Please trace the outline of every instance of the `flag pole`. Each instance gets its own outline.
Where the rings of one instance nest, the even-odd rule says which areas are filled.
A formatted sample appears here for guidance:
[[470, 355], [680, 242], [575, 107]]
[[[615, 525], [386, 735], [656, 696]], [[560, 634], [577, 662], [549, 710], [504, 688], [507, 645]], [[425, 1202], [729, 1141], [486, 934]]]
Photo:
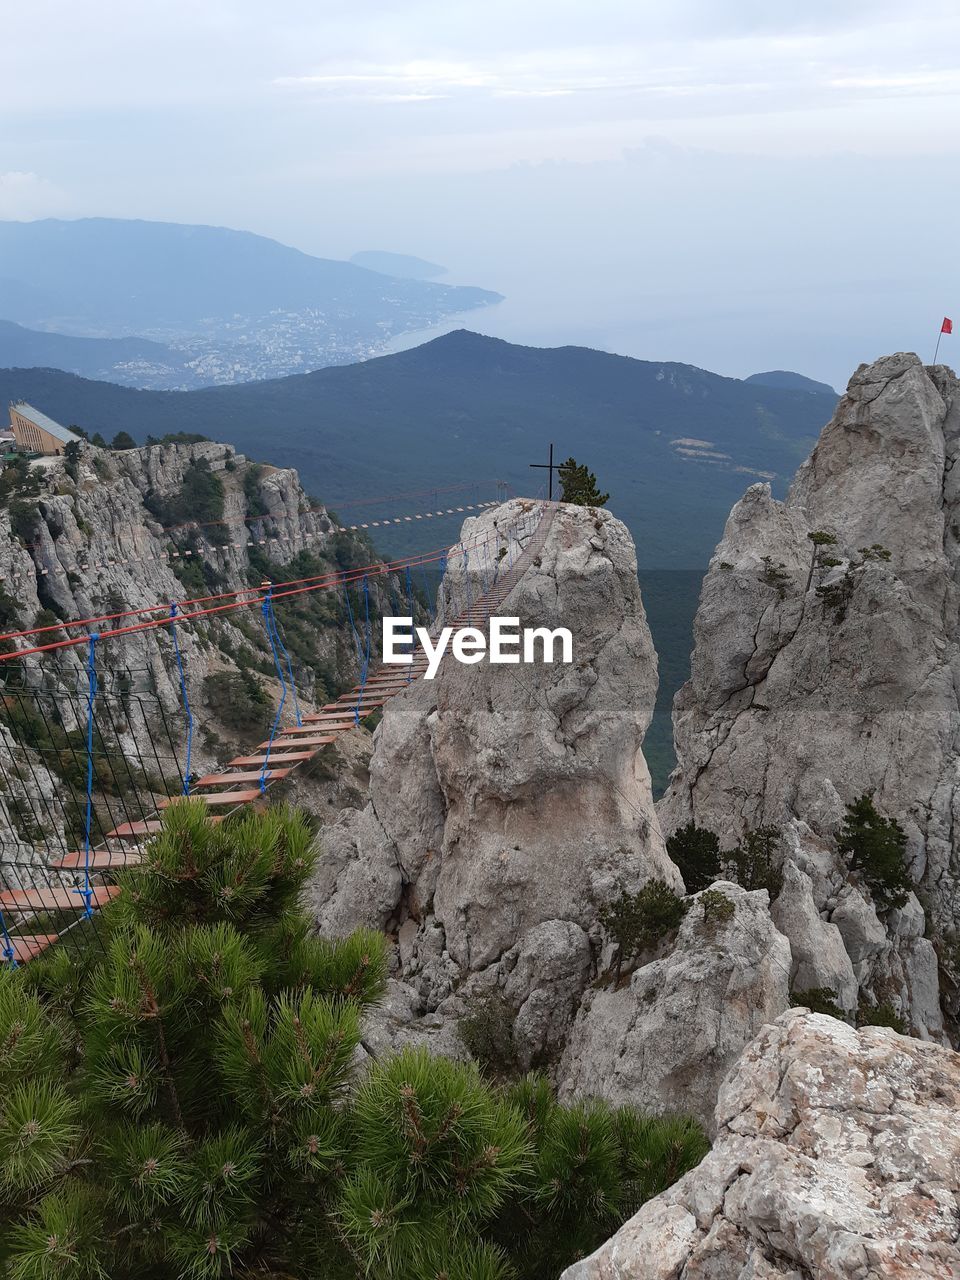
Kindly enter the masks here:
[[934, 357], [932, 364], [936, 364], [939, 351], [940, 342], [944, 334], [952, 334], [953, 330], [953, 323], [952, 319], [948, 317], [944, 317], [941, 326], [936, 345]]

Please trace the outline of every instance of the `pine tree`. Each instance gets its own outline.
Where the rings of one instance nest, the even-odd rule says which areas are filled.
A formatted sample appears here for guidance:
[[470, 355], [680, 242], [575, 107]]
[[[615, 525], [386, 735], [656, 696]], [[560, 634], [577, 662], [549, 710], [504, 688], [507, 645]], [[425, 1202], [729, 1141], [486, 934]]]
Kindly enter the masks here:
[[120, 872], [121, 894], [98, 921], [103, 950], [91, 945], [80, 955], [61, 948], [23, 970], [0, 970], [0, 1275], [6, 1280], [243, 1280], [269, 1276], [295, 1280], [493, 1280], [546, 1279], [598, 1244], [634, 1207], [702, 1158], [707, 1142], [693, 1121], [655, 1120], [595, 1103], [569, 1108], [558, 1105], [546, 1081], [533, 1078], [510, 1090], [497, 1089], [471, 1066], [409, 1050], [358, 1070], [361, 1015], [382, 993], [386, 970], [384, 937], [364, 929], [334, 943], [317, 937], [297, 904], [315, 858], [306, 819], [281, 807], [211, 825], [200, 802], [172, 805], [141, 866]]
[[[354, 1271], [328, 1213], [342, 1180], [352, 1141], [344, 1109], [362, 1008], [380, 994], [385, 971], [383, 938], [363, 931], [334, 944], [313, 937], [296, 901], [314, 860], [310, 830], [302, 817], [279, 808], [213, 826], [198, 801], [171, 806], [161, 835], [149, 845], [144, 865], [121, 874], [122, 892], [101, 923], [107, 928], [106, 956], [72, 964], [65, 951], [7, 984], [23, 998], [28, 984], [71, 1029], [79, 1050], [69, 1092], [84, 1121], [79, 1137], [65, 1133], [60, 1146], [74, 1149], [76, 1172], [47, 1167], [48, 1188], [10, 1232], [11, 1279], [180, 1276], [215, 1277], [300, 1265], [303, 1275]], [[52, 1238], [64, 1255], [54, 1267], [48, 1255]], [[65, 967], [81, 971], [66, 982]]]
[[675, 831], [666, 841], [667, 854], [680, 871], [688, 894], [695, 894], [706, 888], [721, 876], [722, 864], [719, 837], [707, 828], [699, 827], [692, 821]]
[[655, 879], [650, 881], [635, 895], [622, 890], [618, 897], [599, 911], [599, 921], [617, 947], [614, 980], [619, 981], [623, 962], [635, 957], [644, 950], [654, 947], [667, 934], [679, 927], [689, 906], [664, 880]]
[[585, 464], [579, 464], [571, 457], [560, 465], [558, 472], [561, 483], [562, 501], [573, 504], [595, 507], [602, 507], [608, 502], [610, 494], [599, 493], [595, 474], [589, 471]]
[[765, 889], [768, 893], [771, 903], [779, 894], [783, 885], [782, 859], [779, 852], [782, 834], [775, 826], [764, 825], [746, 833], [740, 846], [729, 852], [725, 872], [728, 878], [750, 891]]
[[833, 546], [837, 544], [837, 538], [828, 532], [820, 530], [809, 531], [807, 537], [812, 543], [811, 559], [804, 591], [804, 595], [809, 589], [819, 561], [821, 547], [828, 546]]
[[524, 1119], [534, 1158], [514, 1197], [502, 1209], [492, 1225], [492, 1236], [507, 1245], [521, 1280], [554, 1280], [566, 1266], [592, 1252], [648, 1199], [660, 1193], [701, 1160], [710, 1147], [698, 1123], [680, 1116], [649, 1117], [630, 1107], [613, 1108], [595, 1099], [566, 1106], [558, 1104], [546, 1079], [532, 1074], [514, 1085], [507, 1097]]
[[847, 856], [850, 869], [861, 873], [879, 907], [885, 910], [904, 906], [913, 887], [906, 866], [906, 835], [898, 821], [885, 819], [875, 807], [871, 794], [867, 793], [848, 805], [838, 840], [838, 852]]

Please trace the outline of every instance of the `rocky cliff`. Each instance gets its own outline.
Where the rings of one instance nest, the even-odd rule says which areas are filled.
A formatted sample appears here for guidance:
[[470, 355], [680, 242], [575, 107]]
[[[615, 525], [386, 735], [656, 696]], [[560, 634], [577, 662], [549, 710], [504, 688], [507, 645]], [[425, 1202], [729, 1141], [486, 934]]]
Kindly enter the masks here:
[[[386, 931], [393, 941], [393, 974], [386, 1001], [366, 1025], [365, 1046], [375, 1056], [411, 1040], [459, 1057], [472, 1048], [492, 1070], [547, 1069], [565, 1096], [598, 1095], [657, 1111], [685, 1110], [710, 1123], [720, 1081], [747, 1041], [788, 1006], [791, 947], [771, 918], [767, 894], [724, 883], [688, 903], [682, 924], [618, 965], [620, 940], [604, 920], [605, 909], [658, 880], [665, 894], [684, 892], [678, 870], [666, 856], [641, 747], [656, 692], [656, 662], [637, 584], [635, 551], [628, 532], [609, 512], [559, 505], [541, 551], [497, 611], [527, 626], [570, 628], [574, 660], [570, 665], [464, 666], [448, 657], [435, 681], [418, 683], [389, 702], [374, 739], [368, 804], [321, 832], [323, 854], [310, 891], [320, 931], [341, 934], [360, 924]], [[465, 524], [462, 538], [484, 537], [512, 560], [507, 533], [523, 504], [509, 503]], [[460, 558], [449, 566], [440, 598], [452, 603], [468, 596]], [[466, 565], [477, 593], [477, 565]]]
[[[666, 857], [640, 744], [655, 701], [657, 667], [640, 597], [633, 544], [624, 526], [607, 512], [560, 505], [542, 551], [498, 610], [501, 616], [518, 616], [522, 626], [568, 627], [573, 634], [573, 664], [464, 665], [447, 658], [436, 681], [421, 681], [391, 701], [375, 737], [369, 802], [363, 812], [347, 814], [323, 835], [324, 853], [312, 894], [319, 922], [325, 931], [343, 933], [360, 924], [383, 928], [396, 937], [395, 978], [388, 1014], [408, 1035], [445, 1028], [477, 1000], [495, 994], [511, 1011], [514, 1048], [521, 1066], [555, 1059], [602, 948], [597, 911], [622, 889], [635, 890], [654, 876], [682, 888], [677, 871]], [[523, 504], [509, 503], [464, 524], [462, 538], [487, 537], [508, 556], [507, 532]], [[463, 595], [459, 562], [448, 569], [445, 594]], [[478, 567], [470, 563], [465, 569], [479, 588]]]
[[[0, 632], [46, 625], [41, 642], [65, 638], [57, 622], [123, 612], [258, 586], [265, 577], [312, 575], [372, 561], [372, 549], [362, 538], [343, 532], [304, 492], [294, 471], [253, 464], [222, 444], [176, 442], [114, 452], [85, 445], [78, 460], [42, 460], [23, 473], [12, 467], [0, 472]], [[86, 709], [85, 648], [25, 658], [0, 669], [4, 695], [0, 709], [0, 815], [4, 861], [27, 861], [43, 847], [74, 846], [77, 836], [76, 794]], [[163, 782], [174, 785], [185, 762], [186, 727], [178, 666], [170, 632], [165, 628], [103, 643], [99, 651], [98, 786], [104, 829], [121, 815], [138, 817]], [[177, 628], [187, 688], [195, 722], [192, 771], [204, 772], [267, 734], [280, 691], [260, 612], [253, 607]], [[352, 680], [357, 658], [340, 600], [309, 596], [277, 607], [305, 708]], [[372, 589], [375, 611], [386, 603], [381, 589]], [[134, 813], [124, 813], [133, 795]]]
[[[600, 1095], [620, 1105], [634, 1105], [657, 1114], [679, 1110], [694, 1115], [710, 1130], [719, 1085], [745, 1046], [761, 1028], [788, 1008], [791, 947], [771, 920], [766, 890], [749, 892], [735, 884], [718, 881], [708, 893], [694, 898], [669, 952], [636, 969], [627, 983], [588, 989], [571, 1030], [557, 1075], [563, 1096]], [[718, 920], [710, 909], [719, 900], [729, 904]]]
[[[848, 1013], [859, 1004], [891, 1007], [918, 1035], [942, 1037], [941, 996], [952, 1018], [957, 1010], [958, 843], [955, 800], [960, 750], [958, 591], [960, 564], [960, 383], [944, 366], [925, 368], [915, 355], [898, 354], [860, 368], [783, 503], [772, 500], [768, 486], [755, 484], [733, 510], [704, 582], [696, 624], [691, 679], [676, 698], [674, 714], [678, 764], [659, 812], [666, 834], [691, 821], [717, 832], [728, 849], [749, 830], [769, 823], [783, 832], [787, 877], [773, 917], [793, 943], [794, 986], [830, 988]], [[890, 912], [837, 852], [837, 838], [848, 804], [869, 793], [878, 812], [906, 832], [908, 872], [915, 889], [900, 909]]]
[[960, 1139], [955, 1121], [960, 1103], [960, 1055], [877, 1027], [857, 1031], [832, 1018], [793, 1009], [760, 1032], [725, 1079], [716, 1108], [717, 1137], [713, 1149], [698, 1167], [645, 1206], [593, 1255], [565, 1270], [562, 1280], [761, 1280], [865, 1280], [869, 1278], [955, 1280], [960, 1274]]

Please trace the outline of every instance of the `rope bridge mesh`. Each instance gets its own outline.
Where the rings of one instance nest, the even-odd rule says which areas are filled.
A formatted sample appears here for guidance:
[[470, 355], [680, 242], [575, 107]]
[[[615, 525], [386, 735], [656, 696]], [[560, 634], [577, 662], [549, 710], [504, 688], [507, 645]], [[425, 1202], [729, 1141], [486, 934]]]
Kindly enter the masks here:
[[[172, 606], [164, 622], [171, 630], [179, 680], [178, 696], [173, 701], [159, 697], [151, 670], [100, 669], [96, 661], [98, 634], [88, 634], [86, 665], [72, 649], [54, 665], [27, 656], [0, 664], [0, 955], [12, 964], [32, 957], [60, 938], [103, 945], [95, 910], [119, 890], [103, 880], [142, 854], [122, 841], [141, 841], [159, 827], [158, 812], [170, 797], [190, 791], [189, 761], [193, 724], [177, 637], [179, 612]], [[307, 757], [398, 692], [398, 680], [385, 668], [377, 673], [368, 701], [365, 691], [373, 652], [369, 576], [364, 572], [357, 589], [364, 610], [355, 617], [348, 583], [344, 583], [344, 599], [360, 667], [360, 684], [310, 717], [318, 737], [311, 741], [297, 705], [297, 725], [279, 732], [287, 690], [282, 654], [292, 681], [293, 671], [273, 609], [273, 588], [267, 580], [261, 608], [282, 693], [264, 757], [236, 758], [229, 765], [259, 764], [260, 788], [212, 791], [241, 781], [227, 769], [196, 781], [207, 803], [233, 810], [265, 793], [272, 747], [297, 748], [283, 760], [303, 759], [302, 746], [312, 745]], [[474, 543], [451, 547], [457, 572], [440, 593], [443, 616], [475, 625], [496, 609], [543, 544], [554, 510], [530, 504], [509, 525]], [[492, 583], [487, 570], [487, 542], [492, 536], [497, 548]], [[414, 588], [408, 565], [403, 582], [412, 614]], [[442, 553], [438, 567], [443, 572], [448, 557]]]
[[[151, 672], [126, 669], [103, 672], [99, 677], [92, 722], [91, 753], [87, 749], [89, 679], [85, 670], [51, 671], [15, 664], [4, 667], [0, 676], [0, 891], [34, 889], [82, 891], [85, 885], [84, 851], [87, 834], [87, 771], [92, 768], [92, 802], [89, 820], [89, 843], [105, 859], [122, 865], [123, 855], [107, 837], [120, 824], [147, 820], [155, 813], [158, 799], [184, 791], [184, 744], [189, 737], [184, 708], [170, 710], [152, 689]], [[47, 928], [68, 939], [80, 926], [87, 937], [96, 931], [96, 915], [85, 919], [82, 893], [76, 897], [76, 907], [61, 914], [5, 911], [5, 923], [12, 938]], [[51, 865], [78, 853], [82, 856], [74, 868]]]

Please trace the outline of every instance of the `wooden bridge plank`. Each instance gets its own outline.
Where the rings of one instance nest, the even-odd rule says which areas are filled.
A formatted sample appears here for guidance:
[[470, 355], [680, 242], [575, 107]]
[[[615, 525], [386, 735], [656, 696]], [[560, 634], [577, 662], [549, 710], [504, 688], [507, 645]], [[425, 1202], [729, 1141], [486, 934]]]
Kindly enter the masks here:
[[[89, 867], [99, 869], [120, 868], [139, 865], [143, 857], [139, 852], [131, 850], [123, 850], [112, 852], [108, 850], [92, 850], [89, 856]], [[86, 865], [86, 854], [82, 851], [69, 853], [58, 859], [51, 861], [49, 865], [53, 868], [62, 870], [83, 869]]]
[[[65, 887], [43, 887], [39, 888], [6, 890], [0, 893], [0, 908], [7, 910], [45, 910], [49, 911], [85, 909], [85, 899], [78, 891]], [[121, 892], [119, 886], [98, 885], [91, 888], [91, 906], [103, 906]]]
[[265, 750], [270, 747], [270, 758], [279, 762], [289, 757], [282, 755], [277, 749], [289, 745], [299, 748], [305, 746], [318, 747], [326, 745], [334, 741], [334, 736], [327, 734], [323, 736], [314, 737], [286, 738], [278, 737], [272, 744], [268, 741], [258, 744], [258, 750]]
[[[229, 785], [247, 782], [260, 782], [261, 772], [230, 772], [219, 774], [211, 774], [201, 778], [194, 783], [193, 787], [203, 787]], [[291, 771], [291, 769], [269, 767], [266, 772], [265, 780], [269, 781], [276, 780], [286, 777]]]
[[[158, 818], [124, 823], [106, 834], [106, 839], [132, 840], [138, 840], [146, 836], [158, 834], [163, 828], [163, 822]], [[214, 823], [222, 821], [222, 817], [215, 816], [209, 819]], [[177, 797], [167, 801], [168, 805], [184, 798]]]
[[[351, 729], [355, 726], [356, 718], [353, 713], [339, 712], [341, 713], [314, 713], [303, 717], [305, 725], [312, 725], [316, 733], [317, 727], [322, 726], [328, 731], [335, 733], [344, 729]], [[365, 718], [361, 714], [361, 719]]]
[[29, 935], [15, 936], [11, 940], [15, 960], [19, 964], [23, 964], [34, 958], [58, 940], [59, 934]]
[[[205, 794], [195, 797], [210, 805], [220, 805], [243, 804], [260, 798], [261, 792], [259, 788], [217, 793]], [[184, 797], [175, 797], [160, 801], [159, 808], [164, 809], [180, 802]]]
[[[313, 758], [318, 753], [316, 749], [293, 752], [280, 752], [272, 750], [270, 754], [270, 761], [291, 762], [302, 762]], [[268, 761], [265, 755], [249, 755], [235, 758], [228, 763], [232, 766], [261, 766]], [[280, 745], [286, 746], [288, 744], [281, 741]], [[302, 741], [295, 745], [302, 745]], [[274, 748], [278, 745], [275, 741]]]
[[[296, 742], [302, 735], [307, 737], [316, 732], [316, 721], [309, 716], [304, 716], [302, 724], [292, 724], [276, 737], [274, 741]], [[346, 716], [341, 716], [336, 719], [338, 725], [341, 721], [347, 728], [352, 726], [352, 718], [348, 720]], [[332, 722], [329, 727], [335, 730], [336, 725]], [[329, 741], [334, 741], [332, 736]]]

